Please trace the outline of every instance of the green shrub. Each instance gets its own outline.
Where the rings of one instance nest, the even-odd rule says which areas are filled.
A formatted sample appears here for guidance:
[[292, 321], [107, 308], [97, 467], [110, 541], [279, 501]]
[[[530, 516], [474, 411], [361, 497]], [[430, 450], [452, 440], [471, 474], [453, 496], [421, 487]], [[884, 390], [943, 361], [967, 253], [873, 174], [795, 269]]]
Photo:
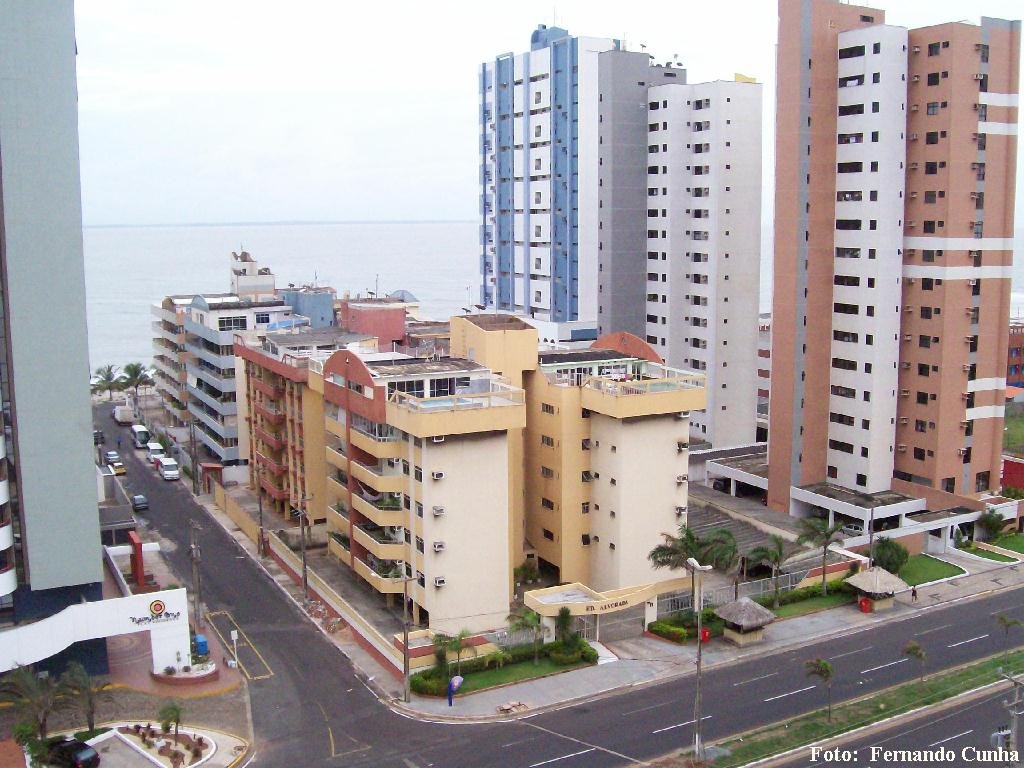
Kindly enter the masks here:
[[598, 651], [588, 644], [590, 643], [583, 642], [580, 651], [580, 655], [582, 660], [590, 664], [596, 664], [598, 661]]
[[552, 662], [560, 666], [566, 666], [579, 663], [581, 659], [581, 650], [569, 651], [564, 650], [551, 650], [548, 655]]
[[875, 541], [873, 556], [874, 564], [894, 574], [898, 573], [909, 558], [909, 552], [902, 544], [886, 537], [880, 537]]
[[655, 621], [648, 624], [648, 631], [654, 634], [674, 642], [681, 643], [686, 640], [688, 633], [683, 627], [674, 625], [663, 621]]
[[428, 672], [420, 672], [410, 676], [410, 689], [419, 695], [444, 696], [447, 694], [447, 687], [448, 681], [446, 677], [440, 676], [435, 676]]

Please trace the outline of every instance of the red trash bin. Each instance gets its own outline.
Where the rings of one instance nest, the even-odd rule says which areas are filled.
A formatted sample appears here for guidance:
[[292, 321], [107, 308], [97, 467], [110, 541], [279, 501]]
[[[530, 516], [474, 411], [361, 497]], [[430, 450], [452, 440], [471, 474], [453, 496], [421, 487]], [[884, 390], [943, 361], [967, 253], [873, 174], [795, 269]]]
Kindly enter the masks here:
[[709, 627], [701, 627], [701, 637], [700, 639], [703, 644], [709, 642], [711, 637]]
[[859, 600], [859, 608], [861, 612], [866, 613], [870, 613], [872, 608], [871, 601], [868, 597], [862, 596]]

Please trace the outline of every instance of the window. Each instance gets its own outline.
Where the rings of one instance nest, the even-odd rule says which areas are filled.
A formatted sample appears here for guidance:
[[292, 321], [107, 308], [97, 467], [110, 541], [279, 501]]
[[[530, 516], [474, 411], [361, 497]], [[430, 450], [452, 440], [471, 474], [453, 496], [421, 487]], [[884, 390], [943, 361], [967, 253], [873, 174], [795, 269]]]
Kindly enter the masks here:
[[938, 144], [939, 139], [939, 135], [938, 131], [930, 131], [926, 133], [926, 144], [933, 145]]
[[541, 503], [543, 508], [549, 510], [554, 510], [555, 508], [554, 502], [551, 500], [546, 498], [542, 498]]
[[255, 322], [258, 324], [266, 324], [270, 322], [270, 312], [256, 312], [255, 315]]
[[554, 541], [554, 534], [550, 530], [546, 529], [542, 529], [542, 534], [545, 539], [550, 541]]
[[837, 385], [832, 385], [830, 389], [832, 395], [848, 398], [854, 398], [856, 393], [854, 389], [848, 387]]
[[929, 102], [927, 104], [926, 111], [927, 115], [937, 115], [939, 111], [939, 102]]
[[859, 115], [864, 114], [864, 104], [854, 104], [852, 105], [838, 106], [838, 115], [842, 116]]
[[927, 86], [935, 86], [939, 84], [940, 80], [940, 76], [938, 72], [933, 72], [927, 74]]
[[916, 392], [916, 400], [917, 404], [927, 405], [928, 401], [928, 393], [920, 391]]
[[862, 224], [861, 220], [853, 219], [836, 219], [836, 230], [859, 230], [862, 228]]
[[934, 234], [936, 231], [936, 221], [932, 220], [927, 220], [923, 222], [923, 232], [927, 234]]
[[851, 454], [853, 453], [853, 448], [852, 444], [841, 441], [830, 439], [828, 442], [829, 449], [835, 450]]
[[423, 476], [422, 468], [418, 466], [414, 466], [414, 479], [417, 481], [422, 482], [422, 474]]
[[865, 46], [861, 45], [857, 46], [853, 46], [838, 50], [838, 58], [841, 59], [851, 58], [865, 55]]
[[854, 418], [848, 415], [832, 412], [831, 411], [829, 417], [831, 423], [845, 424], [843, 425], [853, 426], [854, 422]]
[[541, 407], [542, 413], [549, 414], [555, 414], [555, 409], [553, 405], [546, 403], [542, 403]]
[[859, 314], [859, 305], [849, 304], [836, 302], [833, 306], [833, 312], [840, 314], [850, 314], [854, 315]]
[[549, 468], [542, 465], [541, 469], [541, 473], [542, 477], [549, 479], [554, 477], [554, 473], [552, 469]]
[[230, 317], [218, 317], [218, 331], [247, 330], [247, 318], [244, 316], [234, 316]]
[[541, 441], [542, 445], [549, 447], [554, 447], [554, 441], [552, 437], [545, 435], [541, 435]]
[[856, 476], [856, 483], [858, 486], [865, 487], [867, 480], [866, 475], [862, 473], [858, 473]]
[[915, 460], [923, 461], [925, 458], [925, 451], [923, 448], [915, 447], [913, 450], [913, 455]]
[[937, 202], [937, 191], [926, 191], [924, 194], [924, 203], [929, 204], [933, 204]]
[[988, 490], [990, 485], [990, 474], [987, 470], [983, 472], [979, 472], [976, 476], [975, 487], [976, 492], [982, 492]]
[[881, 45], [880, 42], [875, 42], [877, 43], [874, 43], [872, 48], [873, 54], [879, 54], [881, 49]]
[[855, 371], [857, 370], [857, 363], [854, 361], [841, 358], [832, 358], [832, 367], [837, 369]]
[[863, 162], [842, 162], [837, 164], [837, 173], [858, 173], [863, 171]]
[[915, 432], [922, 433], [926, 433], [926, 421], [918, 419], [915, 422]]

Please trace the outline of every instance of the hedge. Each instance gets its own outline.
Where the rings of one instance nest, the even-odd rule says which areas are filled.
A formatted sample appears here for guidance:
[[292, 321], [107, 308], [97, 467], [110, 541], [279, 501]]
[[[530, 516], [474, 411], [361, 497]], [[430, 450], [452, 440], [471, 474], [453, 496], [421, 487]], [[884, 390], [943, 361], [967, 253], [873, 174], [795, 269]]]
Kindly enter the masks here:
[[664, 621], [653, 621], [648, 626], [648, 631], [659, 636], [674, 642], [681, 643], [685, 641], [688, 633], [683, 627], [674, 625]]
[[[821, 596], [822, 592], [820, 582], [813, 585], [779, 593], [779, 605], [786, 605]], [[774, 603], [774, 591], [770, 591], [753, 598], [753, 600], [770, 609]], [[829, 593], [843, 593], [854, 595], [857, 591], [844, 582], [837, 585], [833, 584], [829, 588]]]

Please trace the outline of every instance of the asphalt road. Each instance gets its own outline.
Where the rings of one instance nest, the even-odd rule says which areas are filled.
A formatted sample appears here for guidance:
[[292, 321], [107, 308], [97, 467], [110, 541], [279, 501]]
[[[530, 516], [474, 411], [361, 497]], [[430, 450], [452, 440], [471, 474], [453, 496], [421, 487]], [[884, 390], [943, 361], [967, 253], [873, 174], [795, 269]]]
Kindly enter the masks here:
[[[1002, 703], [1012, 698], [1012, 693], [1005, 689], [987, 694], [981, 698], [913, 720], [901, 718], [881, 730], [874, 730], [868, 735], [845, 742], [836, 747], [828, 746], [834, 752], [812, 755], [809, 749], [799, 750], [790, 761], [775, 764], [775, 768], [854, 768], [876, 768], [921, 766], [922, 762], [914, 760], [913, 756], [887, 753], [887, 751], [922, 750], [943, 750], [952, 754], [953, 760], [943, 759], [941, 764], [956, 766], [972, 764], [970, 758], [976, 757], [971, 750], [992, 751], [990, 740], [992, 733], [1009, 725], [1009, 713]], [[1002, 766], [1004, 762], [985, 760], [983, 764]], [[873, 752], [872, 747], [880, 751]]]
[[[127, 429], [118, 428], [109, 417], [109, 408], [100, 408], [94, 420], [106, 433], [108, 450], [121, 435], [129, 491], [145, 493], [151, 505], [144, 517], [171, 546], [165, 556], [183, 584], [190, 585], [188, 526], [193, 519], [203, 526], [197, 537], [202, 549], [203, 600], [210, 611], [229, 611], [274, 674], [249, 682], [258, 753], [253, 765], [280, 768], [331, 766], [417, 768], [441, 766], [512, 768], [603, 768], [655, 757], [693, 743], [694, 676], [508, 723], [461, 725], [422, 723], [391, 713], [358, 680], [351, 665], [190, 497], [184, 482], [163, 481], [141, 461], [142, 452], [130, 448]], [[930, 672], [1002, 651], [1006, 642], [993, 617], [1000, 611], [1024, 620], [1024, 592], [1016, 590], [929, 611], [891, 625], [819, 643], [810, 640], [804, 648], [710, 670], [704, 674], [704, 738], [710, 741], [824, 706], [824, 690], [803, 672], [805, 660], [823, 656], [834, 663], [833, 697], [836, 702], [917, 677], [916, 663], [901, 654], [907, 641], [914, 638], [926, 649]], [[961, 721], [949, 722], [950, 735], [970, 728]]]

